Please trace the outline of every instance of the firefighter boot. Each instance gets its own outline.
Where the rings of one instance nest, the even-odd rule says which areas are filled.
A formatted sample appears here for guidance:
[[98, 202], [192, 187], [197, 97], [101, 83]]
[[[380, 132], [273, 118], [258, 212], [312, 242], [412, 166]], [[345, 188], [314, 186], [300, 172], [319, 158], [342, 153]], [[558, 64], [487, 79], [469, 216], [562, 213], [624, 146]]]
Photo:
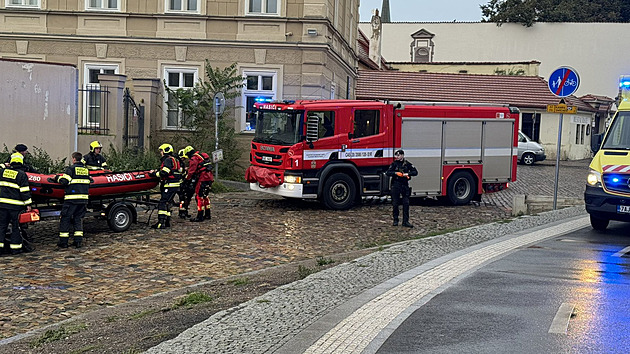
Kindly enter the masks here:
[[184, 219], [192, 217], [190, 216], [192, 215], [188, 214], [188, 211], [183, 209], [180, 209], [179, 212], [179, 218]]
[[75, 248], [82, 248], [82, 237], [75, 237], [74, 240], [73, 244]]
[[190, 220], [192, 222], [200, 222], [204, 221], [204, 212], [203, 210], [199, 210], [196, 217]]
[[169, 216], [166, 217], [165, 225], [167, 228], [171, 227], [171, 217]]
[[160, 215], [159, 217], [158, 215], [158, 219], [157, 223], [153, 224], [151, 227], [151, 228], [158, 229], [165, 229], [166, 227], [166, 219], [164, 216]]
[[210, 209], [206, 209], [205, 211], [204, 218], [206, 220], [211, 220], [211, 211]]

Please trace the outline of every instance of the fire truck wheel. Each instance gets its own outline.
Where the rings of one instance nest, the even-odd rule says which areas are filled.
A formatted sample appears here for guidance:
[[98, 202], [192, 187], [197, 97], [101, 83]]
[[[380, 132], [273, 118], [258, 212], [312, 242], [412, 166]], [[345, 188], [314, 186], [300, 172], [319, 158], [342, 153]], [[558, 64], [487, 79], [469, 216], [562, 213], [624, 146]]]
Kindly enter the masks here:
[[126, 205], [121, 205], [114, 208], [111, 212], [107, 221], [110, 228], [115, 232], [122, 232], [126, 231], [130, 227], [133, 220], [133, 215], [131, 211]]
[[342, 210], [349, 209], [354, 203], [356, 196], [356, 189], [355, 182], [347, 175], [343, 173], [335, 173], [326, 180], [323, 191], [323, 201], [327, 208], [338, 210]]
[[590, 222], [593, 229], [599, 231], [605, 231], [609, 223], [609, 220], [596, 217], [592, 215], [590, 215]]
[[447, 197], [452, 205], [463, 205], [468, 204], [472, 200], [476, 193], [476, 186], [473, 178], [469, 172], [463, 171], [459, 171], [452, 174], [448, 181], [447, 192]]

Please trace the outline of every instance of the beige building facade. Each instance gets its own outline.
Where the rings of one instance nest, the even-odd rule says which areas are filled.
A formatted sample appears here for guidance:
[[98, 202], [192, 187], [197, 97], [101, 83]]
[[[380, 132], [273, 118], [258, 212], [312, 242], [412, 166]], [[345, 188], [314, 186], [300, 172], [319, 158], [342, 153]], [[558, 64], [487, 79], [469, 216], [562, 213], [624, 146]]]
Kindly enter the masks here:
[[[273, 100], [353, 98], [358, 65], [356, 50], [359, 0], [324, 0], [0, 0], [0, 58], [72, 64], [78, 69], [78, 126], [94, 128], [91, 132], [97, 132], [102, 120], [103, 99], [90, 90], [100, 88], [99, 76], [113, 75], [134, 93], [137, 89], [157, 95], [148, 115], [146, 139], [182, 129], [182, 116], [176, 109], [167, 105], [168, 95], [163, 88], [163, 82], [172, 89], [189, 88], [205, 77], [204, 66], [206, 59], [214, 67], [225, 67], [237, 62], [238, 73], [243, 75], [245, 84], [240, 97], [229, 103], [235, 107], [235, 130], [242, 133], [243, 142], [251, 139], [249, 132], [255, 129], [254, 115], [248, 114], [256, 100]], [[107, 136], [118, 133], [103, 131]]]
[[490, 62], [484, 63], [474, 62], [470, 63], [466, 62], [392, 62], [387, 63], [391, 69], [401, 71], [441, 73], [464, 74], [499, 75], [514, 75], [539, 76], [539, 68], [540, 62], [534, 61], [528, 62]]

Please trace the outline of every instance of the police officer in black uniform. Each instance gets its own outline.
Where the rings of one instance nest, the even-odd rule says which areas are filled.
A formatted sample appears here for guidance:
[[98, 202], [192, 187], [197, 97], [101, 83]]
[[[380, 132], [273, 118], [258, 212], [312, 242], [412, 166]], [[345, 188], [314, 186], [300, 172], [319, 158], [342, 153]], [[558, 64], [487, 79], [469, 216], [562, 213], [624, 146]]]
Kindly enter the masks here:
[[418, 175], [418, 171], [409, 161], [404, 159], [404, 151], [400, 149], [395, 152], [395, 161], [391, 164], [385, 174], [392, 177], [391, 193], [393, 208], [393, 226], [398, 226], [399, 222], [399, 206], [402, 199], [403, 211], [403, 221], [402, 226], [406, 227], [413, 228], [413, 225], [409, 223], [409, 198], [411, 191], [408, 182], [411, 177]]

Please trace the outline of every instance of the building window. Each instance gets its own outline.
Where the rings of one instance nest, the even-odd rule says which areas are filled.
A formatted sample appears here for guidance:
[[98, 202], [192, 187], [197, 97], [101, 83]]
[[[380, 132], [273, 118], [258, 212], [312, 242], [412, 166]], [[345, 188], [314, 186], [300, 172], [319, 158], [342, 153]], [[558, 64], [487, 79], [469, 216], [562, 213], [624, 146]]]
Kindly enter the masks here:
[[244, 72], [245, 79], [245, 83], [243, 95], [243, 104], [246, 109], [245, 118], [245, 125], [244, 130], [248, 131], [256, 129], [256, 123], [254, 111], [254, 103], [259, 102], [270, 102], [276, 100], [277, 82], [277, 72], [253, 72]]
[[576, 127], [576, 137], [575, 144], [578, 145], [583, 145], [586, 132], [586, 125], [584, 124], [577, 124]]
[[[198, 70], [195, 68], [165, 68], [164, 75], [164, 79], [169, 89], [176, 91], [179, 89], [192, 89], [198, 80]], [[190, 127], [192, 122], [192, 117], [185, 115], [181, 110], [175, 97], [167, 92], [166, 95], [166, 118], [165, 127], [168, 129], [176, 129]]]
[[199, 13], [199, 0], [166, 0], [166, 7], [167, 11], [174, 12], [188, 12]]
[[83, 106], [81, 130], [82, 131], [100, 134], [107, 134], [107, 112], [106, 99], [108, 92], [108, 88], [101, 86], [98, 77], [101, 74], [118, 74], [118, 65], [106, 64], [86, 64], [84, 71], [84, 85], [82, 89], [83, 95]]
[[279, 14], [278, 9], [280, 0], [248, 0], [248, 14], [264, 14], [277, 15]]
[[39, 8], [41, 7], [40, 2], [40, 0], [7, 0], [6, 5], [6, 7], [24, 7], [35, 8]]
[[357, 138], [375, 135], [379, 133], [379, 110], [356, 110], [354, 120], [354, 131], [353, 138]]
[[86, 0], [86, 9], [89, 10], [113, 10], [120, 11], [119, 4], [119, 0]]

